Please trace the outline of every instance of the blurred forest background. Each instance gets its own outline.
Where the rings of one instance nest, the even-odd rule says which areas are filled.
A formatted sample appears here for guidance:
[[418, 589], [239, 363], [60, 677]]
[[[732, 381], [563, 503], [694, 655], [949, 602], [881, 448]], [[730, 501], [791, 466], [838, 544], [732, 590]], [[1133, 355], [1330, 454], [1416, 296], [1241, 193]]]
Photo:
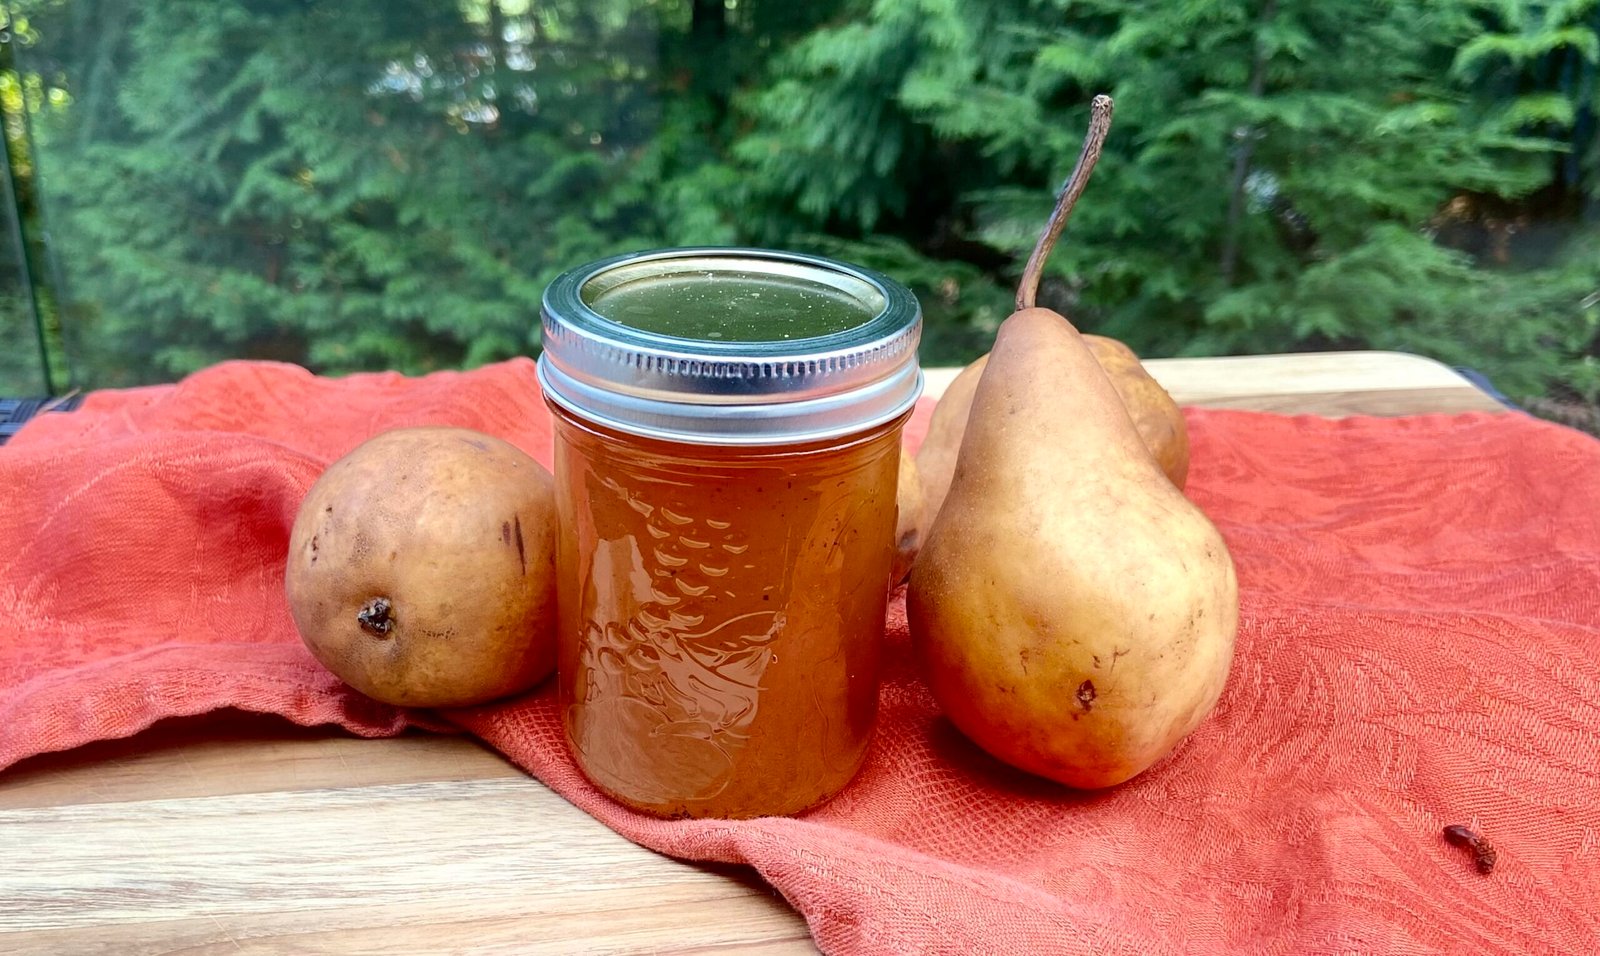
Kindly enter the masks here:
[[322, 371], [464, 367], [536, 351], [539, 294], [561, 269], [614, 252], [681, 244], [757, 244], [819, 251], [885, 270], [915, 288], [927, 312], [926, 364], [960, 363], [985, 349], [1057, 186], [1075, 160], [1093, 93], [1112, 93], [1118, 108], [1107, 155], [1052, 261], [1042, 301], [1150, 356], [1347, 348], [1403, 349], [1483, 371], [1510, 398], [1571, 415], [1592, 414], [1600, 383], [1600, 0], [1360, 0], [1172, 0], [349, 0], [11, 0], [0, 76], [9, 158], [11, 274], [0, 269], [0, 395], [37, 387], [42, 334], [54, 388], [161, 382], [231, 356], [288, 360]]

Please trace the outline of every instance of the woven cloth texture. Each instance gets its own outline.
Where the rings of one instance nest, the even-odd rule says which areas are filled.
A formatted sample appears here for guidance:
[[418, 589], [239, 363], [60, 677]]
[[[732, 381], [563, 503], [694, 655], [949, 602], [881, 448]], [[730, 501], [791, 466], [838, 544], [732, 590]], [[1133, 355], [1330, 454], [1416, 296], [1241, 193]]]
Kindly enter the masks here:
[[[412, 728], [473, 733], [596, 818], [640, 844], [680, 858], [749, 863], [799, 910], [824, 951], [859, 953], [1588, 953], [1600, 950], [1600, 441], [1517, 413], [1341, 420], [1188, 409], [1194, 459], [1188, 493], [1222, 529], [1240, 571], [1243, 616], [1231, 679], [1215, 714], [1168, 758], [1127, 785], [1080, 794], [1005, 767], [969, 743], [940, 715], [914, 664], [900, 593], [891, 603], [880, 729], [863, 772], [838, 798], [803, 816], [738, 822], [653, 820], [619, 807], [586, 784], [564, 749], [551, 684], [499, 705], [442, 713], [400, 710], [363, 699], [320, 668], [297, 638], [281, 588], [288, 535], [301, 497], [329, 462], [388, 427], [448, 423], [502, 436], [548, 464], [552, 431], [529, 360], [515, 360], [464, 373], [320, 378], [294, 366], [236, 361], [209, 368], [175, 385], [89, 394], [79, 411], [35, 419], [0, 452], [0, 768], [37, 754], [132, 734], [165, 717], [236, 708], [377, 737]], [[1484, 876], [1440, 832], [1455, 823], [1473, 826], [1497, 845], [1499, 866]], [[906, 429], [915, 449], [932, 406], [925, 400]]]

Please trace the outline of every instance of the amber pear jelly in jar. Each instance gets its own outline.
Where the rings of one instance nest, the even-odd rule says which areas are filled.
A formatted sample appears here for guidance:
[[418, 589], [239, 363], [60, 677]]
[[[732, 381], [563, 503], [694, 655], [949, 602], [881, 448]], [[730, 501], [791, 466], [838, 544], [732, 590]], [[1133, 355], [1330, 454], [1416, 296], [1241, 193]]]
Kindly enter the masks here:
[[559, 688], [567, 742], [581, 769], [596, 786], [636, 809], [662, 816], [737, 817], [795, 813], [822, 802], [849, 782], [863, 760], [875, 723], [885, 607], [893, 552], [900, 431], [922, 388], [916, 357], [921, 313], [910, 291], [879, 274], [822, 258], [767, 250], [683, 249], [623, 256], [560, 275], [545, 292], [539, 379], [555, 420], [555, 471], [559, 502]]

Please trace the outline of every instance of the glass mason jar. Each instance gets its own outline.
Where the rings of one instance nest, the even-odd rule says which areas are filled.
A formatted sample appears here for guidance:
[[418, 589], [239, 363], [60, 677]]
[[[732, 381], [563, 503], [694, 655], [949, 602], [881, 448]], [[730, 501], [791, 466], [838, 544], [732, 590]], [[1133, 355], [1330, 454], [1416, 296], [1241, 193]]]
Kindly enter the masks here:
[[545, 290], [539, 379], [555, 420], [555, 472], [561, 528], [558, 547], [559, 692], [567, 744], [592, 783], [628, 806], [660, 816], [732, 818], [795, 813], [824, 801], [848, 783], [862, 764], [876, 718], [882, 637], [894, 540], [900, 431], [922, 388], [916, 359], [921, 313], [911, 292], [881, 275], [818, 257], [751, 249], [684, 249], [618, 257], [571, 270]]

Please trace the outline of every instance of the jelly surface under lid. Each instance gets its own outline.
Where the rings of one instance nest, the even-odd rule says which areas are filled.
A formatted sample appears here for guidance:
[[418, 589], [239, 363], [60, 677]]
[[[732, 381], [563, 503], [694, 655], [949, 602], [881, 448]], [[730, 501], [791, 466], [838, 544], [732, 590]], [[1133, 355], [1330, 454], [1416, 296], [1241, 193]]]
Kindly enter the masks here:
[[761, 249], [696, 248], [667, 250], [616, 257], [568, 271], [551, 283], [544, 296], [540, 380], [549, 398], [583, 418], [629, 433], [695, 443], [774, 444], [836, 437], [884, 423], [909, 410], [920, 393], [922, 381], [916, 358], [922, 318], [914, 295], [893, 280], [865, 269], [819, 257]]

